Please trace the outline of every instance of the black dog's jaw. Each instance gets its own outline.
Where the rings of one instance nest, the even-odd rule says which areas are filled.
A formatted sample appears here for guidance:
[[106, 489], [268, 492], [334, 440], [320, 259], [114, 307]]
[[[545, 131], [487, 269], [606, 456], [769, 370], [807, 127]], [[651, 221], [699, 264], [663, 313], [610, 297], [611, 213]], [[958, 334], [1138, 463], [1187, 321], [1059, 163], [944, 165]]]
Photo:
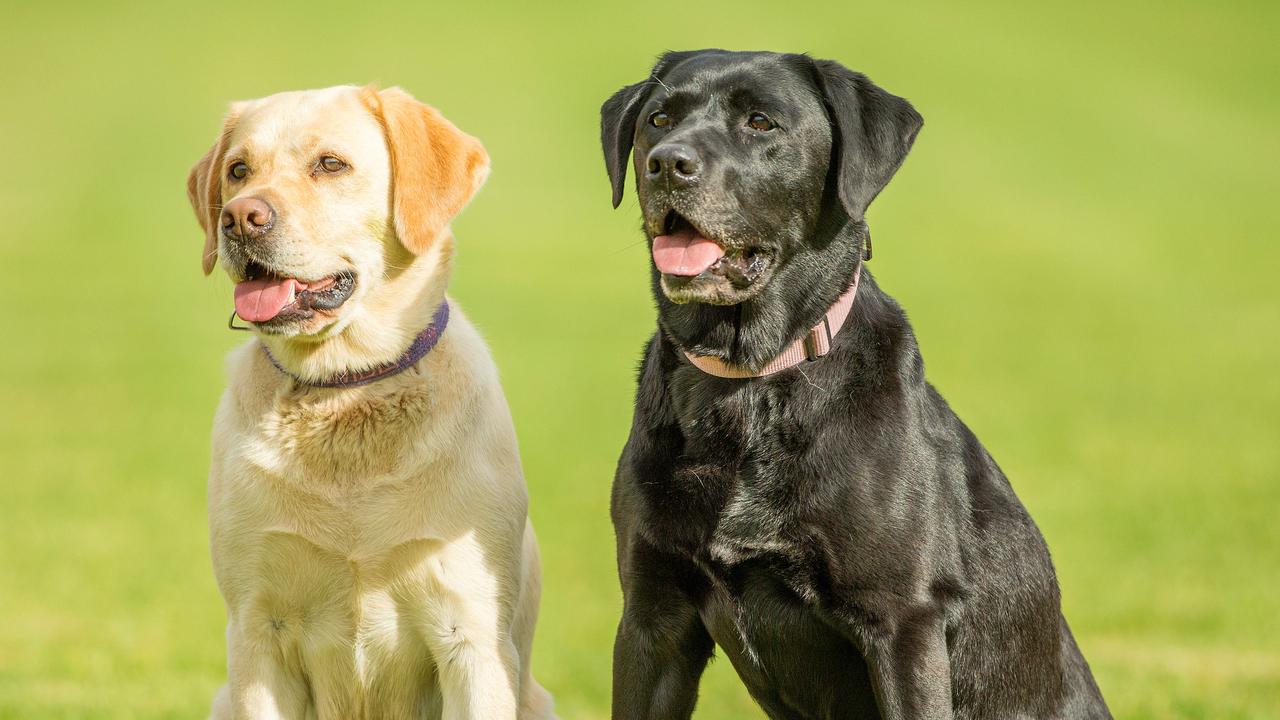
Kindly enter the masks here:
[[[1061, 613], [1057, 583], [1044, 541], [997, 465], [924, 378], [923, 363], [905, 314], [864, 269], [855, 305], [828, 356], [764, 378], [732, 381], [704, 374], [684, 358], [686, 349], [757, 369], [810, 327], [847, 286], [866, 248], [865, 209], [901, 163], [921, 123], [909, 104], [836, 64], [794, 55], [712, 52], [668, 54], [659, 63], [652, 80], [625, 88], [604, 105], [602, 135], [617, 204], [632, 143], [648, 235], [656, 236], [648, 215], [676, 202], [700, 231], [723, 246], [752, 247], [771, 257], [772, 272], [733, 306], [670, 301], [659, 270], [653, 270], [660, 329], [644, 351], [633, 426], [615, 478], [612, 509], [625, 602], [614, 657], [614, 718], [690, 718], [704, 666], [718, 644], [756, 699], [772, 718], [1105, 718], [1110, 716]], [[650, 153], [672, 141], [698, 150], [701, 162], [675, 184], [648, 163]], [[693, 283], [722, 293], [718, 278], [708, 270]]]

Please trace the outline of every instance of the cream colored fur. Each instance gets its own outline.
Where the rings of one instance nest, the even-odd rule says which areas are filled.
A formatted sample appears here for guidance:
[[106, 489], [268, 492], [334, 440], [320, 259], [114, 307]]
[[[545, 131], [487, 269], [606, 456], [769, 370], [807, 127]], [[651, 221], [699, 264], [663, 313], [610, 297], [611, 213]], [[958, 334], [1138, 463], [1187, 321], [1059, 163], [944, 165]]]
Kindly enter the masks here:
[[[397, 139], [378, 118], [389, 91], [336, 88], [271, 97], [233, 106], [223, 138], [193, 172], [192, 199], [198, 213], [210, 217], [205, 183], [219, 183], [230, 160], [247, 158], [253, 172], [244, 184], [213, 188], [216, 203], [247, 193], [268, 198], [281, 217], [274, 236], [281, 274], [314, 278], [349, 268], [358, 271], [357, 291], [340, 309], [282, 332], [263, 334], [233, 352], [228, 361], [229, 384], [215, 417], [209, 483], [210, 530], [214, 571], [227, 607], [228, 682], [214, 701], [214, 718], [552, 719], [551, 699], [530, 674], [530, 653], [540, 593], [539, 561], [513, 427], [495, 368], [483, 340], [454, 302], [447, 330], [431, 353], [403, 373], [358, 388], [324, 389], [303, 386], [270, 365], [260, 342], [293, 374], [310, 379], [373, 366], [399, 356], [444, 297], [454, 242], [444, 227], [410, 253], [397, 238], [390, 199], [397, 189], [389, 151]], [[301, 172], [317, 153], [341, 151], [354, 170], [342, 187]]]

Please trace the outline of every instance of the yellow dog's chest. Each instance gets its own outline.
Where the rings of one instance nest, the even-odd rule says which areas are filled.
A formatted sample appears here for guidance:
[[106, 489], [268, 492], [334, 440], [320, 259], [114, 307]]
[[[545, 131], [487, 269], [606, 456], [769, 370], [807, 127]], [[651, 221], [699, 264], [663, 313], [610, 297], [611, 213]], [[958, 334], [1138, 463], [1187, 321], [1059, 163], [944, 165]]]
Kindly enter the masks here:
[[300, 401], [286, 396], [257, 416], [257, 421], [216, 445], [210, 495], [216, 545], [218, 524], [225, 525], [236, 544], [235, 553], [252, 552], [255, 542], [269, 543], [273, 535], [295, 536], [314, 546], [356, 561], [379, 556], [406, 542], [424, 537], [424, 529], [432, 525], [432, 506], [448, 484], [432, 481], [442, 448], [428, 422], [422, 421], [429, 402], [426, 392], [418, 391], [372, 400], [339, 402], [323, 396], [318, 400]]
[[[276, 646], [302, 676], [328, 676], [328, 687], [349, 687], [347, 702], [357, 702], [364, 691], [384, 682], [420, 683], [433, 673], [422, 635], [435, 624], [433, 593], [440, 565], [432, 559], [442, 541], [432, 536], [434, 487], [422, 479], [430, 476], [432, 434], [422, 421], [429, 402], [425, 393], [411, 393], [389, 402], [351, 403], [339, 408], [325, 403], [279, 403], [223, 449], [211, 493], [215, 568], [235, 630], [247, 639]], [[404, 423], [414, 423], [416, 433], [406, 432]]]
[[396, 392], [365, 396], [358, 389], [347, 394], [298, 390], [283, 392], [266, 412], [261, 413], [249, 437], [250, 459], [270, 471], [286, 476], [299, 487], [337, 487], [359, 485], [422, 463], [421, 453], [435, 444], [432, 394], [424, 385], [409, 385]]

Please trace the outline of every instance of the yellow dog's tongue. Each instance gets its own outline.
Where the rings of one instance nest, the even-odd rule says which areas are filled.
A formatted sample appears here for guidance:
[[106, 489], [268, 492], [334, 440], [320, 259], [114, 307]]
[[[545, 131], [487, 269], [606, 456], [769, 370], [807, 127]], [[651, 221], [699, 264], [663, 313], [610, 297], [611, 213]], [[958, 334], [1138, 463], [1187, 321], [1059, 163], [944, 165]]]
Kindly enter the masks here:
[[300, 284], [292, 278], [262, 278], [238, 283], [235, 288], [234, 298], [237, 315], [248, 322], [262, 322], [274, 318], [287, 306], [293, 302]]

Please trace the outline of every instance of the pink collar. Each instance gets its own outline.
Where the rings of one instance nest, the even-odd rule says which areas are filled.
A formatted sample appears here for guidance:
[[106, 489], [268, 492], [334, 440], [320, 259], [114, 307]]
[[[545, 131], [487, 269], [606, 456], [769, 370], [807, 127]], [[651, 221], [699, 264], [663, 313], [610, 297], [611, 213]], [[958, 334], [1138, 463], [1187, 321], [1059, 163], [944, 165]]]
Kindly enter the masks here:
[[860, 262], [854, 275], [852, 284], [828, 310], [819, 324], [813, 327], [805, 336], [789, 345], [783, 352], [756, 372], [731, 364], [717, 357], [693, 355], [685, 350], [684, 355], [694, 366], [708, 374], [722, 378], [741, 379], [763, 377], [794, 367], [802, 362], [814, 360], [825, 355], [830, 351], [833, 340], [845, 322], [854, 302], [859, 283], [862, 266]]

